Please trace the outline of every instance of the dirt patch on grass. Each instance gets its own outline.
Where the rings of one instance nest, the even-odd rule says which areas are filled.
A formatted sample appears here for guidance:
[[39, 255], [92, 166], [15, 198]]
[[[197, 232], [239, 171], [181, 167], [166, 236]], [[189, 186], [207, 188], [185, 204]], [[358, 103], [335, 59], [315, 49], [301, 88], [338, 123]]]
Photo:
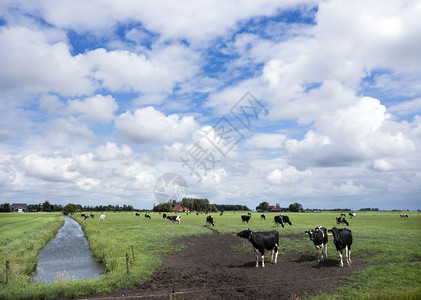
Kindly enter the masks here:
[[[284, 255], [278, 256], [278, 263], [273, 266], [266, 258], [266, 268], [255, 268], [255, 256], [252, 251], [252, 247], [244, 248], [244, 244], [248, 241], [233, 235], [221, 235], [214, 232], [212, 235], [184, 238], [176, 242], [186, 244], [186, 249], [171, 255], [162, 256], [164, 263], [149, 280], [138, 286], [116, 291], [106, 295], [92, 295], [84, 298], [121, 297], [128, 299], [150, 298], [155, 299], [169, 299], [169, 294], [175, 291], [177, 299], [292, 299], [299, 297], [315, 296], [323, 292], [332, 292], [340, 286], [356, 271], [364, 268], [368, 265], [357, 257], [352, 257], [352, 267], [339, 268], [339, 257], [335, 255], [325, 261], [318, 263], [315, 257], [315, 250], [309, 240], [309, 250], [306, 254], [290, 252]], [[281, 238], [297, 239], [298, 236], [287, 235]]]

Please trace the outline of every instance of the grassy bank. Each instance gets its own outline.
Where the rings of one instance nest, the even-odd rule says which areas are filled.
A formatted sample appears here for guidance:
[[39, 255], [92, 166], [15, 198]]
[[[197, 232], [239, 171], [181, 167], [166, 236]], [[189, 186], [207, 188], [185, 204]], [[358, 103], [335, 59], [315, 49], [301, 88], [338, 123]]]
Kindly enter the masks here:
[[[130, 213], [106, 213], [104, 222], [98, 222], [99, 213], [85, 221], [78, 215], [73, 217], [81, 224], [90, 243], [90, 247], [95, 256], [105, 263], [107, 272], [102, 279], [82, 281], [58, 282], [47, 284], [30, 284], [28, 275], [20, 277], [14, 275], [15, 282], [8, 286], [2, 284], [0, 288], [0, 298], [17, 299], [35, 299], [53, 297], [73, 297], [91, 293], [106, 292], [140, 282], [149, 277], [161, 263], [158, 254], [169, 253], [182, 249], [183, 245], [174, 246], [171, 242], [183, 236], [213, 234], [205, 225], [205, 215], [182, 214], [181, 224], [174, 224], [167, 220], [163, 220], [159, 213], [151, 213], [152, 219], [139, 218]], [[362, 258], [369, 266], [366, 270], [360, 271], [347, 283], [333, 294], [319, 296], [321, 299], [372, 298], [415, 298], [421, 296], [420, 249], [421, 217], [420, 213], [410, 213], [409, 219], [401, 219], [398, 213], [386, 212], [357, 213], [356, 219], [348, 219], [354, 236], [353, 257]], [[335, 226], [335, 218], [338, 213], [289, 213], [293, 225], [278, 229], [281, 234], [281, 255], [288, 251], [294, 251], [301, 254], [314, 255], [314, 249], [304, 231], [319, 225], [329, 228]], [[221, 233], [235, 233], [248, 227], [255, 231], [274, 230], [273, 214], [266, 214], [266, 221], [260, 219], [260, 214], [254, 213], [249, 225], [242, 224], [239, 211], [235, 214], [226, 212], [223, 216], [212, 214], [217, 224], [213, 229]], [[9, 254], [21, 241], [25, 235], [29, 242], [33, 237], [30, 232], [22, 231], [19, 235], [13, 234], [5, 241], [1, 240], [1, 247], [9, 249]], [[38, 253], [40, 247], [27, 247], [19, 246], [25, 255]], [[5, 219], [0, 215], [0, 224], [14, 228], [14, 218]], [[126, 252], [130, 255], [131, 276], [126, 275]], [[332, 242], [329, 241], [329, 257], [338, 258]], [[43, 216], [32, 220], [31, 224], [47, 224]], [[297, 234], [302, 235], [302, 240], [298, 239], [290, 240], [282, 235]], [[33, 214], [34, 218], [44, 214]], [[54, 217], [51, 222], [55, 224]], [[133, 259], [132, 250], [135, 255]]]

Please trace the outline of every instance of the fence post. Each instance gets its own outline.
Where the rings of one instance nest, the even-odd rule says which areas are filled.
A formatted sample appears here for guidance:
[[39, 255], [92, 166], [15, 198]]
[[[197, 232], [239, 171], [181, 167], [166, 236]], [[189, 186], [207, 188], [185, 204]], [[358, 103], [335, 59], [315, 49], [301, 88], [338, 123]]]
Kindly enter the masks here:
[[126, 253], [126, 262], [127, 274], [130, 275], [130, 268], [129, 255], [130, 254]]
[[135, 262], [135, 257], [134, 253], [133, 246], [131, 246], [132, 253], [132, 257]]
[[6, 284], [8, 284], [9, 280], [10, 266], [9, 261], [6, 261], [5, 265], [6, 267]]

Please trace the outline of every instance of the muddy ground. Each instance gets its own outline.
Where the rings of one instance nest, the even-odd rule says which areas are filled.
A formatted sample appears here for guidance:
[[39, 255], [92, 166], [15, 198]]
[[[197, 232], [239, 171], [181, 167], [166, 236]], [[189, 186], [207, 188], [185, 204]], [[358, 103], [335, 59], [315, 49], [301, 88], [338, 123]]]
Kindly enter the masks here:
[[[106, 295], [93, 295], [83, 298], [117, 298], [124, 297], [124, 299], [171, 299], [170, 294], [174, 292], [176, 297], [172, 299], [295, 299], [299, 297], [314, 296], [324, 292], [331, 293], [339, 287], [356, 271], [368, 266], [357, 257], [352, 256], [352, 267], [339, 268], [339, 258], [337, 254], [323, 262], [318, 263], [315, 256], [315, 250], [310, 240], [300, 235], [288, 235], [287, 239], [300, 239], [304, 243], [308, 243], [309, 251], [305, 255], [291, 252], [278, 256], [278, 264], [272, 265], [267, 258], [265, 268], [255, 268], [255, 256], [250, 245], [246, 247], [247, 241], [234, 235], [223, 235], [214, 232], [212, 235], [184, 238], [176, 242], [188, 245], [185, 250], [169, 255], [162, 256], [164, 263], [149, 280], [138, 286], [116, 291]], [[329, 240], [329, 246], [333, 248], [333, 243]]]

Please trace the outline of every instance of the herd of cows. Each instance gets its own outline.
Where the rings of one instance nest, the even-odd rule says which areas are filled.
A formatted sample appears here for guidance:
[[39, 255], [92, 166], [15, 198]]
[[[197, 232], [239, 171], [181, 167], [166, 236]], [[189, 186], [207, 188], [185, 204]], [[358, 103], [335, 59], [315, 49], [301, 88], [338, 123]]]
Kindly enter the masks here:
[[[305, 232], [313, 243], [316, 249], [318, 262], [327, 258], [327, 251], [328, 235], [333, 236], [333, 241], [340, 258], [340, 267], [344, 267], [342, 253], [345, 249], [345, 254], [347, 265], [351, 266], [351, 246], [353, 242], [352, 231], [346, 228], [340, 228], [334, 227], [329, 230], [322, 226], [318, 226]], [[258, 267], [260, 257], [262, 267], [265, 267], [264, 260], [264, 255], [266, 250], [271, 251], [271, 263], [276, 264], [277, 260], [279, 245], [279, 232], [275, 230], [263, 232], [254, 232], [249, 229], [237, 233], [237, 236], [247, 239], [252, 245], [256, 255], [256, 267]], [[283, 227], [287, 224], [292, 225], [290, 218], [285, 215], [282, 214], [274, 216], [275, 226], [280, 225]], [[167, 219], [173, 222], [181, 223], [181, 215], [168, 215], [164, 212], [162, 215], [163, 219]], [[349, 226], [345, 213], [336, 218], [336, 225], [344, 224]], [[246, 215], [240, 215], [242, 222], [248, 224], [252, 216], [250, 212]], [[212, 216], [206, 216], [206, 225], [215, 226], [215, 222]], [[94, 218], [94, 214], [80, 214], [85, 219]], [[98, 221], [104, 221], [106, 215], [102, 213]], [[350, 218], [355, 218], [357, 214], [349, 212]], [[151, 219], [151, 216], [147, 213], [144, 214], [145, 219]], [[400, 214], [400, 218], [408, 218], [408, 214]], [[260, 219], [266, 220], [266, 216], [261, 213]], [[141, 213], [136, 212], [135, 217], [141, 217]], [[222, 216], [223, 212], [219, 214]]]
[[[343, 259], [342, 254], [345, 249], [346, 262], [349, 267], [351, 264], [351, 247], [353, 240], [351, 230], [344, 228], [340, 228], [334, 227], [328, 231], [324, 226], [319, 226], [305, 232], [313, 243], [317, 252], [317, 257], [319, 262], [323, 259], [327, 258], [327, 252], [328, 232], [332, 235], [334, 240], [334, 244], [341, 260], [340, 265], [343, 268]], [[261, 260], [262, 267], [265, 267], [264, 260], [264, 254], [266, 250], [271, 250], [271, 263], [276, 264], [277, 260], [279, 244], [279, 233], [275, 230], [263, 232], [254, 232], [249, 229], [237, 233], [237, 236], [247, 239], [251, 243], [256, 254], [256, 267], [259, 267], [259, 257]], [[293, 226], [288, 216], [281, 214], [274, 217], [274, 223], [283, 227], [287, 224]], [[341, 212], [341, 216], [336, 218], [336, 224], [344, 224], [349, 225], [345, 218], [345, 214]], [[247, 215], [242, 215], [241, 218], [243, 223], [248, 223], [251, 217], [250, 213]], [[207, 216], [206, 222], [214, 226], [213, 220], [211, 216]], [[354, 213], [349, 213], [350, 217], [353, 218], [357, 215]], [[266, 220], [266, 217], [263, 213], [260, 218]]]

